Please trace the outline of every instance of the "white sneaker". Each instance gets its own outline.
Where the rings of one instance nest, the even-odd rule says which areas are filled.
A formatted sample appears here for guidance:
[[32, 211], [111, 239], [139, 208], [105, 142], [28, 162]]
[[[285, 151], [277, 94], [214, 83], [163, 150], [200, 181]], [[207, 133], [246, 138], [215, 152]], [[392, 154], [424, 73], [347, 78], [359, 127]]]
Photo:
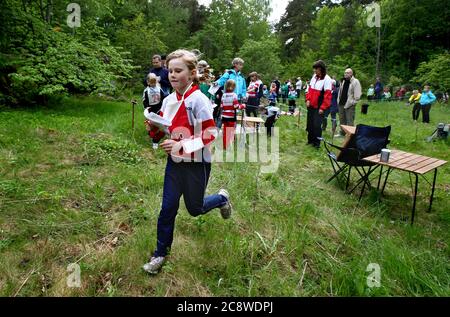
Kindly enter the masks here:
[[163, 265], [165, 261], [165, 257], [151, 257], [150, 262], [146, 263], [143, 267], [143, 269], [147, 272], [151, 274], [157, 274]]
[[230, 200], [230, 196], [227, 190], [223, 189], [220, 189], [218, 193], [220, 195], [221, 195], [227, 199], [227, 201], [225, 205], [221, 207], [220, 208], [220, 212], [223, 219], [228, 219], [231, 217], [232, 209], [232, 205]]
[[153, 147], [154, 150], [158, 149], [159, 146], [158, 143], [153, 143], [152, 147]]

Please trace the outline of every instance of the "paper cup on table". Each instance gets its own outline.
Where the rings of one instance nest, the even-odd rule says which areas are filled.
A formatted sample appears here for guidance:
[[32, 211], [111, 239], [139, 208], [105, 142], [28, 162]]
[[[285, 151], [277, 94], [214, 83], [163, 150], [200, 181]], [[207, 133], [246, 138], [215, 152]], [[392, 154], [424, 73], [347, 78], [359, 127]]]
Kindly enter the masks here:
[[383, 149], [381, 150], [380, 161], [383, 162], [387, 163], [389, 160], [391, 151], [388, 149]]

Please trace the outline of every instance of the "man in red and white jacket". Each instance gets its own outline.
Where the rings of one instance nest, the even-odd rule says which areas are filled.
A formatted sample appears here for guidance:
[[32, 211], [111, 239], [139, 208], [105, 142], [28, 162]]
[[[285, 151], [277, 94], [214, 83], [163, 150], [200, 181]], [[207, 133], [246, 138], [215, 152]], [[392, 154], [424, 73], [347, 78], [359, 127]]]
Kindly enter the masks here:
[[308, 144], [318, 148], [320, 147], [320, 141], [319, 139], [322, 135], [322, 131], [321, 127], [324, 116], [324, 112], [330, 107], [332, 98], [332, 80], [326, 73], [326, 66], [323, 61], [319, 60], [313, 66], [315, 73], [312, 78], [306, 95], [307, 119]]

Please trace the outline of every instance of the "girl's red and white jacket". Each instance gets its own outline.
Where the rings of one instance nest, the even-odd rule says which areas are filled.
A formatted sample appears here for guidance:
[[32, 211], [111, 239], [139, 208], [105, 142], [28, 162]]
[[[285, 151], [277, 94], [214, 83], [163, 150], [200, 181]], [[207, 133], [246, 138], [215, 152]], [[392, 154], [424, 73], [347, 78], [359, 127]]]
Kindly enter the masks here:
[[250, 99], [250, 97], [254, 98], [257, 97], [258, 89], [259, 91], [259, 86], [260, 86], [262, 82], [258, 80], [259, 81], [252, 82], [254, 81], [251, 81], [248, 87], [247, 91], [247, 95]]
[[224, 93], [221, 100], [222, 116], [222, 118], [231, 119], [235, 119], [236, 117], [236, 109], [244, 109], [244, 106], [239, 104], [238, 97], [236, 93], [230, 92], [232, 93]]
[[327, 75], [322, 79], [315, 75], [314, 75], [310, 81], [309, 88], [306, 94], [306, 101], [310, 101], [310, 107], [316, 109], [318, 108], [321, 97], [323, 91], [323, 100], [321, 104], [320, 109], [324, 111], [330, 107], [332, 98], [332, 82], [331, 78]]
[[[188, 158], [195, 159], [196, 163], [200, 157], [201, 161], [211, 162], [211, 153], [208, 146], [214, 141], [218, 134], [213, 118], [213, 110], [210, 100], [200, 91], [198, 86], [194, 85], [184, 94], [184, 100], [180, 105], [178, 110], [171, 120], [172, 124], [168, 129], [172, 140], [181, 141], [183, 147], [178, 154], [184, 158]], [[164, 114], [170, 112], [169, 107], [176, 107], [178, 102], [182, 102], [182, 96], [175, 91], [164, 99], [159, 115], [165, 118]], [[149, 133], [150, 137], [159, 140], [164, 136], [164, 132], [157, 129], [153, 129]], [[195, 151], [189, 154], [186, 153], [186, 148], [195, 149]]]

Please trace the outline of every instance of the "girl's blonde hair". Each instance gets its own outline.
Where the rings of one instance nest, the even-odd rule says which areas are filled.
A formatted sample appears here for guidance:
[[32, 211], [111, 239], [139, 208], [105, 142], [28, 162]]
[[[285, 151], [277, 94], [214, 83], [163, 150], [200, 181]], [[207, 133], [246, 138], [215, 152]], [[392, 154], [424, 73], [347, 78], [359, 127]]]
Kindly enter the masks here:
[[236, 85], [235, 81], [230, 79], [229, 81], [228, 79], [225, 85], [225, 88], [226, 92], [233, 92], [236, 86]]
[[[173, 52], [168, 55], [166, 61], [166, 65], [170, 65], [169, 64], [171, 60], [181, 58], [190, 71], [197, 70], [198, 61], [197, 56], [196, 54], [190, 51], [184, 49], [180, 49]], [[193, 84], [195, 85], [199, 85], [199, 79], [196, 71], [193, 77]]]
[[157, 83], [157, 76], [153, 73], [149, 73], [147, 76], [147, 83], [150, 85], [156, 85]]

